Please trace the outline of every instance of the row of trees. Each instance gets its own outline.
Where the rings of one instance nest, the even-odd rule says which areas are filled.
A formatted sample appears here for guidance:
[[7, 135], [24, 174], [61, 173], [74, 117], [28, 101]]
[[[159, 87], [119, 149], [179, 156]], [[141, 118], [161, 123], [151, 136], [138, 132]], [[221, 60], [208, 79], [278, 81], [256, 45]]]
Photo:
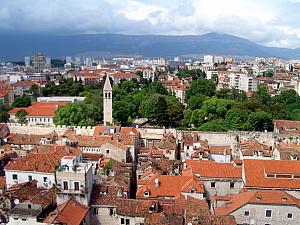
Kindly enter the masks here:
[[240, 130], [252, 130], [263, 131], [267, 130], [271, 131], [273, 129], [273, 125], [272, 121], [275, 119], [283, 119], [300, 120], [300, 98], [294, 90], [289, 90], [283, 91], [280, 96], [272, 97], [268, 92], [267, 87], [263, 86], [256, 92], [255, 92], [251, 98], [247, 98], [246, 94], [233, 89], [224, 89], [216, 92], [216, 90], [214, 81], [199, 77], [197, 80], [193, 81], [190, 89], [187, 94], [188, 102], [188, 106], [184, 111], [184, 118], [182, 122], [182, 128], [192, 128], [204, 131], [217, 131]]
[[[167, 92], [167, 91], [159, 82], [141, 83], [136, 80], [128, 81], [124, 80], [118, 85], [113, 86], [113, 117], [116, 123], [124, 125], [130, 125], [135, 118], [145, 117], [155, 124], [170, 126], [175, 126], [183, 117], [183, 107], [176, 97]], [[58, 109], [54, 121], [56, 124], [65, 125], [88, 125], [86, 126], [94, 125], [103, 120], [103, 102], [102, 89], [100, 85], [99, 89], [91, 88], [78, 94], [87, 98], [81, 103], [72, 103]], [[61, 89], [60, 85], [57, 85], [57, 90]]]

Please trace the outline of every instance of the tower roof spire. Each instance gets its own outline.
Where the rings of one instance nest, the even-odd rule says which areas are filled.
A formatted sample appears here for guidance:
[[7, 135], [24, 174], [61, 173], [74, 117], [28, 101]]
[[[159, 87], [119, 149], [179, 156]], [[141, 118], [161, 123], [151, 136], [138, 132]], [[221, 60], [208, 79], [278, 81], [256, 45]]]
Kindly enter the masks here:
[[107, 74], [106, 78], [103, 90], [106, 91], [112, 91], [112, 88], [109, 77]]

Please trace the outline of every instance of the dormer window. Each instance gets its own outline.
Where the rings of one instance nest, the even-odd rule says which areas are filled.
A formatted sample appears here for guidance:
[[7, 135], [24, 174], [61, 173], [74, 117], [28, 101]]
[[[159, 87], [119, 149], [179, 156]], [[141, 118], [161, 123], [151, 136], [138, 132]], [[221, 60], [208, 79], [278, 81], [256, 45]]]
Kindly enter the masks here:
[[195, 193], [195, 189], [193, 188], [191, 188], [190, 191], [190, 193]]
[[149, 192], [144, 192], [144, 197], [149, 197]]
[[118, 197], [122, 197], [122, 190], [118, 190], [117, 195]]
[[298, 160], [298, 159], [297, 155], [292, 155], [291, 158], [291, 160]]

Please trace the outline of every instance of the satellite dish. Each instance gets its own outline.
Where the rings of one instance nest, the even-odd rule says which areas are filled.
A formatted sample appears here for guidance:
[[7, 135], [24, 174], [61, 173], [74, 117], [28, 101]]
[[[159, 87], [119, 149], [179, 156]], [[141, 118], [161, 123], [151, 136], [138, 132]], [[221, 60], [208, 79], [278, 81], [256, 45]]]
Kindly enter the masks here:
[[15, 199], [14, 202], [15, 205], [18, 205], [20, 203], [19, 199]]

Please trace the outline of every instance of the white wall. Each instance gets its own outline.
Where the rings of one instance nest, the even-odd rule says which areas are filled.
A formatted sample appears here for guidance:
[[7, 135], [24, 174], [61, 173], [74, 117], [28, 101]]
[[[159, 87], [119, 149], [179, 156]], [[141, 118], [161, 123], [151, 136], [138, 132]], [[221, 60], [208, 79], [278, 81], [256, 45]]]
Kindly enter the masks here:
[[[50, 188], [55, 184], [55, 180], [54, 173], [42, 173], [30, 171], [17, 171], [5, 170], [5, 174], [6, 184], [8, 188], [12, 186], [13, 185], [20, 183], [28, 182], [28, 176], [30, 175], [32, 176], [32, 180], [36, 180], [39, 182], [37, 183], [38, 187], [49, 188]], [[18, 178], [15, 182], [15, 180], [13, 180], [13, 174], [17, 174]], [[44, 177], [47, 177], [47, 181], [45, 184], [44, 181]]]

